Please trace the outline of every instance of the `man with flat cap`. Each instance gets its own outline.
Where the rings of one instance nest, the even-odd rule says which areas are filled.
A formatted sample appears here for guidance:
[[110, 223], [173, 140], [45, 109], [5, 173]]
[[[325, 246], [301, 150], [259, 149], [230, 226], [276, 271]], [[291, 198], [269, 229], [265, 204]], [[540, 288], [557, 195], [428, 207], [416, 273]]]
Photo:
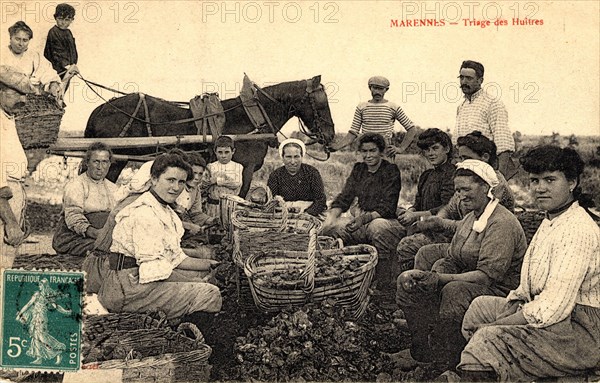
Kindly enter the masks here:
[[508, 125], [508, 114], [502, 101], [490, 95], [482, 89], [481, 85], [483, 81], [484, 67], [481, 63], [469, 60], [464, 60], [461, 65], [459, 79], [465, 99], [458, 107], [455, 129], [452, 139], [455, 145], [458, 137], [465, 136], [474, 131], [479, 131], [497, 145], [498, 169], [504, 176], [508, 180], [514, 176], [518, 170], [518, 165], [512, 160], [512, 154], [515, 150], [515, 141]]
[[[352, 124], [348, 135], [339, 142], [332, 145], [330, 149], [338, 150], [351, 144], [356, 140], [360, 133], [373, 133], [380, 134], [384, 137], [387, 147], [385, 153], [387, 156], [392, 157], [405, 151], [414, 139], [418, 132], [418, 128], [406, 115], [400, 106], [393, 102], [389, 101], [384, 98], [385, 94], [389, 89], [390, 83], [388, 79], [382, 76], [373, 76], [368, 81], [368, 86], [371, 92], [372, 99], [366, 102], [360, 103], [356, 108]], [[405, 128], [407, 133], [399, 146], [394, 146], [392, 142], [394, 130], [394, 124], [396, 120]]]

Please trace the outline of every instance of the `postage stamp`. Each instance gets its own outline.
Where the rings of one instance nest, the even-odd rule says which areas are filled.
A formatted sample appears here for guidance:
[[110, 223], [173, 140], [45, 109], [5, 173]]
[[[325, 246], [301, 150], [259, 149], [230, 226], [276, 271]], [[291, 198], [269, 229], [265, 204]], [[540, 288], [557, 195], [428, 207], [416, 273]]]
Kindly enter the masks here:
[[0, 355], [0, 367], [4, 369], [57, 372], [78, 371], [81, 365], [81, 350], [82, 316], [84, 289], [84, 272], [46, 271], [31, 271], [7, 269], [2, 271], [1, 288], [1, 312], [0, 335], [1, 340]]

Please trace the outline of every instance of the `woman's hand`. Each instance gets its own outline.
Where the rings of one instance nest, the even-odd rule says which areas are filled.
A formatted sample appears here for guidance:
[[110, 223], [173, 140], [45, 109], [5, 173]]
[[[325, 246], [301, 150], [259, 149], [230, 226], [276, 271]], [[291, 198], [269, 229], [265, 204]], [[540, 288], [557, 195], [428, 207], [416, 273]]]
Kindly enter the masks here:
[[191, 235], [195, 235], [201, 232], [202, 231], [202, 227], [196, 224], [189, 222], [184, 222], [183, 226]]
[[398, 220], [403, 226], [407, 227], [418, 221], [420, 216], [422, 216], [417, 212], [416, 212], [408, 210], [398, 216]]
[[422, 291], [423, 292], [429, 292], [435, 290], [437, 287], [439, 278], [438, 274], [433, 272], [414, 269], [403, 272], [398, 278], [397, 284], [401, 286], [405, 291], [410, 292]]
[[22, 244], [25, 238], [25, 234], [17, 224], [6, 224], [5, 227], [5, 233], [4, 242], [9, 245], [14, 247], [18, 246]]
[[415, 228], [417, 232], [434, 231], [439, 231], [443, 229], [442, 218], [435, 216], [425, 217], [422, 221], [417, 221], [415, 224], [416, 228]]
[[86, 230], [85, 235], [90, 238], [95, 239], [98, 237], [99, 233], [99, 229], [97, 229], [90, 225]]
[[384, 151], [384, 154], [389, 157], [393, 157], [402, 153], [402, 152], [399, 147], [392, 145], [390, 145], [386, 147]]
[[56, 101], [59, 105], [62, 105], [63, 97], [63, 93], [61, 85], [57, 82], [52, 81], [49, 86], [48, 91], [52, 97], [54, 97]]

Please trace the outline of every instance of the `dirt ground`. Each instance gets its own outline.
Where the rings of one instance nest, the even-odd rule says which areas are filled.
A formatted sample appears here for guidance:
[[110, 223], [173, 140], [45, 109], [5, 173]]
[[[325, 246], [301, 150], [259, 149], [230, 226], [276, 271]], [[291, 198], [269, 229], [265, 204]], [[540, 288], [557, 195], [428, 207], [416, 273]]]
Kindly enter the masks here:
[[[212, 329], [204, 334], [207, 342], [214, 349], [210, 361], [212, 365], [211, 381], [227, 381], [246, 380], [242, 374], [234, 346], [238, 338], [246, 336], [251, 329], [267, 324], [275, 314], [260, 313], [257, 309], [248, 308], [248, 303], [240, 305], [237, 287], [237, 270], [231, 262], [227, 249], [222, 245], [216, 245], [218, 256], [223, 262], [219, 268], [216, 277], [224, 299], [223, 310], [216, 316]], [[390, 299], [380, 299], [371, 302], [365, 315], [357, 324], [369, 342], [369, 359], [377, 360], [387, 353], [396, 352], [409, 347], [410, 337], [405, 326], [394, 317], [396, 308]], [[28, 205], [27, 220], [34, 233], [48, 240], [57, 224], [61, 208], [56, 206], [32, 203]], [[370, 380], [385, 381], [411, 381], [420, 380], [429, 381], [436, 378], [444, 370], [444, 366], [430, 365], [421, 366], [407, 371], [392, 367], [380, 371]], [[35, 374], [24, 378], [24, 381], [60, 381], [60, 375], [52, 377]], [[323, 376], [321, 380], [332, 380], [330, 376]]]

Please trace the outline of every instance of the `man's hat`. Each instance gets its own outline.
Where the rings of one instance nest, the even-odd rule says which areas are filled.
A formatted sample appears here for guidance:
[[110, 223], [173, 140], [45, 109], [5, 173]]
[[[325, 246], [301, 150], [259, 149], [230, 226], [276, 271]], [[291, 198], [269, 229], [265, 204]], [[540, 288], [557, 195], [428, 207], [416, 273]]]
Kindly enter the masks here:
[[369, 86], [374, 85], [389, 88], [390, 84], [389, 80], [386, 78], [382, 76], [373, 76], [368, 80], [368, 84]]

